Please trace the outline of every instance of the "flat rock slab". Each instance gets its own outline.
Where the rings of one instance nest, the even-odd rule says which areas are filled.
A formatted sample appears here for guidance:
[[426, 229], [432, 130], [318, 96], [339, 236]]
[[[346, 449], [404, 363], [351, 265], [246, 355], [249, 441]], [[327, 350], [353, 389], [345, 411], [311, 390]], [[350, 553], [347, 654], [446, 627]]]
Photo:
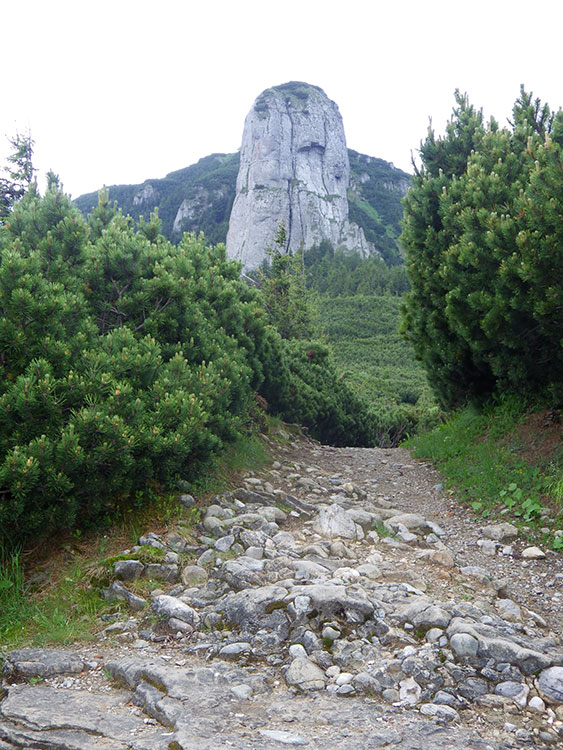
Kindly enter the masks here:
[[142, 717], [134, 716], [126, 705], [130, 698], [129, 692], [114, 691], [106, 695], [41, 686], [16, 685], [9, 688], [8, 695], [0, 705], [0, 740], [8, 743], [8, 747], [48, 750], [97, 750], [110, 747], [114, 750], [164, 750], [168, 748], [165, 729], [147, 726]]
[[258, 732], [264, 737], [271, 740], [285, 745], [296, 746], [309, 745], [309, 741], [297, 734], [284, 731], [262, 729]]
[[2, 673], [5, 678], [11, 681], [36, 677], [47, 677], [59, 675], [69, 675], [78, 674], [85, 669], [84, 661], [78, 656], [67, 651], [50, 649], [37, 649], [25, 648], [9, 652], [2, 668]]
[[[216, 659], [209, 666], [197, 658], [180, 668], [156, 659], [152, 661], [130, 658], [106, 663], [106, 668], [131, 690], [113, 689], [107, 695], [43, 686], [16, 685], [9, 688], [7, 696], [0, 705], [0, 750], [102, 750], [216, 750], [229, 747], [233, 750], [267, 750], [306, 741], [308, 750], [368, 750], [372, 748], [392, 748], [400, 750], [458, 750], [465, 747], [474, 750], [506, 750], [507, 746], [491, 740], [484, 742], [473, 731], [450, 725], [447, 729], [414, 714], [394, 707], [382, 707], [369, 700], [331, 696], [322, 691], [297, 698], [284, 691], [273, 693], [264, 683], [260, 671], [243, 669]], [[230, 693], [233, 685], [249, 684], [253, 689], [252, 699], [238, 699]], [[144, 716], [175, 717], [167, 726], [147, 726]], [[450, 722], [454, 714], [441, 715], [443, 709], [435, 709], [435, 719]], [[291, 729], [279, 722], [280, 717], [292, 717]]]

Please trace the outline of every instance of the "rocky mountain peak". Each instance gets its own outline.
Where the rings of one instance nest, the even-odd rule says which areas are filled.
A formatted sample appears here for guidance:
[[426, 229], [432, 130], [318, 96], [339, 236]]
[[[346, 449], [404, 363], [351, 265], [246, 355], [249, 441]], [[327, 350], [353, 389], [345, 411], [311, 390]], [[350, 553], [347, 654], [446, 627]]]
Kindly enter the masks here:
[[350, 166], [342, 119], [337, 106], [319, 87], [300, 82], [290, 82], [266, 90], [258, 96], [245, 120], [235, 198], [231, 214], [227, 239], [227, 252], [230, 257], [241, 261], [246, 269], [256, 268], [264, 259], [267, 246], [273, 242], [280, 221], [286, 225], [288, 242], [287, 249], [295, 250], [301, 246], [308, 248], [324, 239], [329, 240], [334, 246], [369, 253], [375, 251], [359, 227], [349, 221], [347, 192], [350, 184]]

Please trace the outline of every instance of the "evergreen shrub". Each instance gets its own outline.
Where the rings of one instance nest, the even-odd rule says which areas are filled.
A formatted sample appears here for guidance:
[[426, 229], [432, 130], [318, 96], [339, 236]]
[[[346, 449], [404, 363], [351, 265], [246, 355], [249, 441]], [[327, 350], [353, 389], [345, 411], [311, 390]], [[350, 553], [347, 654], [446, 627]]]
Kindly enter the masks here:
[[300, 423], [308, 428], [313, 436], [322, 441], [334, 445], [373, 445], [373, 419], [364, 402], [352, 392], [345, 382], [340, 379], [334, 360], [328, 347], [320, 342], [298, 340], [283, 341], [285, 357], [290, 371], [289, 386], [286, 398], [277, 405], [286, 420]]
[[55, 184], [41, 197], [32, 189], [0, 228], [0, 360], [3, 372], [0, 388], [0, 527], [4, 538], [23, 540], [35, 533], [91, 524], [114, 512], [116, 503], [145, 489], [148, 482], [169, 488], [178, 478], [191, 479], [223, 444], [239, 435], [248, 417], [253, 394], [263, 380], [260, 356], [268, 330], [258, 295], [240, 280], [238, 266], [226, 260], [224, 247], [208, 248], [201, 237], [187, 235], [177, 248], [163, 238], [156, 218], [134, 230], [131, 221], [114, 212], [105, 195], [87, 223]]
[[407, 250], [407, 269], [412, 287], [405, 300], [403, 331], [426, 370], [438, 401], [447, 409], [471, 400], [480, 401], [508, 391], [533, 396], [548, 391], [557, 405], [562, 397], [563, 350], [562, 343], [563, 319], [563, 209], [563, 111], [554, 112], [522, 89], [513, 109], [513, 124], [503, 129], [493, 119], [485, 124], [482, 113], [469, 104], [467, 97], [456, 93], [456, 106], [443, 138], [437, 138], [431, 128], [420, 150], [421, 163], [405, 201], [402, 241]]

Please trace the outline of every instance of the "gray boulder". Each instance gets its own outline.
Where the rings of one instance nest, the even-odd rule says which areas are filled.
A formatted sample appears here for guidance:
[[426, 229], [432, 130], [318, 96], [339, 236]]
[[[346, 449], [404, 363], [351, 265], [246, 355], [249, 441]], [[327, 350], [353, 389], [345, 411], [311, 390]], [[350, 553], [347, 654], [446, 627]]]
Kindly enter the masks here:
[[518, 535], [518, 528], [509, 523], [502, 523], [485, 526], [481, 529], [481, 533], [488, 539], [504, 544], [508, 544], [516, 539]]
[[425, 518], [418, 514], [410, 513], [402, 513], [385, 520], [384, 525], [392, 531], [399, 530], [402, 524], [408, 531], [421, 535], [434, 531], [434, 527]]
[[459, 719], [459, 715], [457, 711], [450, 706], [442, 703], [429, 703], [427, 704], [423, 704], [419, 709], [421, 714], [434, 718], [440, 721], [449, 722], [455, 721]]
[[537, 685], [542, 698], [549, 703], [563, 704], [563, 666], [554, 666], [541, 672], [538, 678]]
[[240, 628], [255, 631], [263, 626], [265, 616], [280, 608], [285, 609], [288, 590], [282, 586], [270, 585], [256, 588], [249, 588], [235, 593], [229, 594], [220, 601], [217, 606], [223, 609], [224, 620], [235, 625]]
[[321, 510], [313, 523], [313, 530], [322, 536], [330, 538], [340, 537], [345, 539], [360, 540], [364, 538], [364, 534], [361, 526], [354, 522], [351, 516], [338, 505], [334, 504], [326, 508]]
[[331, 619], [335, 616], [345, 615], [352, 621], [360, 622], [373, 614], [374, 606], [361, 586], [355, 585], [347, 587], [339, 584], [323, 583], [304, 586], [295, 586], [287, 597], [287, 601], [294, 601], [300, 596], [309, 600], [308, 606], [310, 611], [316, 611], [324, 618]]
[[176, 583], [179, 579], [179, 568], [177, 564], [168, 564], [152, 563], [144, 566], [143, 576], [150, 579], [161, 580], [170, 583]]
[[190, 625], [196, 625], [199, 621], [199, 615], [194, 609], [186, 604], [176, 597], [167, 595], [159, 595], [153, 600], [152, 609], [158, 615], [168, 618], [174, 618]]
[[317, 690], [325, 688], [325, 676], [323, 671], [313, 662], [309, 659], [304, 657], [298, 657], [292, 661], [287, 670], [285, 675], [285, 679], [288, 685], [293, 685], [304, 691], [311, 690]]
[[117, 560], [114, 565], [114, 575], [119, 579], [123, 581], [130, 581], [135, 580], [140, 577], [144, 569], [144, 564], [137, 560]]
[[136, 595], [128, 589], [119, 581], [114, 581], [109, 588], [103, 589], [101, 591], [101, 597], [110, 602], [117, 601], [125, 601], [133, 611], [139, 611], [143, 609], [147, 606], [147, 601], [141, 597]]
[[[498, 663], [506, 663], [517, 667], [523, 674], [528, 675], [548, 668], [563, 661], [563, 654], [545, 649], [541, 651], [531, 648], [530, 640], [525, 640], [493, 627], [463, 619], [458, 617], [454, 617], [447, 629], [447, 634], [450, 639], [450, 645], [460, 658], [468, 658], [470, 662], [477, 662], [483, 665], [489, 660]], [[464, 648], [470, 644], [473, 652], [473, 642], [466, 638], [460, 639], [456, 637], [461, 634], [471, 637], [477, 641], [477, 650], [475, 655], [468, 650], [464, 656]], [[463, 648], [458, 647], [462, 642]]]
[[186, 586], [194, 586], [207, 582], [208, 576], [206, 569], [199, 565], [187, 565], [182, 569], [181, 578], [182, 583]]

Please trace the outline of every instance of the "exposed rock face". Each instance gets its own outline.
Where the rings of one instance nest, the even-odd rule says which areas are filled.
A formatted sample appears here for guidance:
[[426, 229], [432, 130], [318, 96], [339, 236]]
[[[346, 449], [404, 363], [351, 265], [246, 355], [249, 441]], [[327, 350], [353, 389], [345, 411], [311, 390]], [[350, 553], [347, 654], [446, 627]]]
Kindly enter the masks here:
[[133, 206], [149, 205], [154, 206], [158, 201], [160, 197], [158, 191], [149, 183], [145, 183], [138, 191], [133, 198]]
[[224, 185], [211, 191], [201, 186], [196, 188], [194, 197], [184, 199], [179, 207], [174, 220], [172, 231], [173, 236], [177, 237], [182, 235], [184, 231], [194, 231], [194, 227], [198, 227], [198, 223], [205, 214], [228, 200], [230, 191], [228, 186]]
[[337, 248], [355, 249], [365, 254], [375, 251], [359, 227], [349, 221], [347, 193], [350, 180], [350, 168], [342, 120], [337, 105], [327, 97], [321, 89], [307, 84], [292, 82], [264, 91], [256, 100], [245, 121], [235, 200], [231, 214], [227, 239], [228, 256], [241, 261], [245, 269], [256, 268], [265, 258], [267, 245], [273, 244], [280, 220], [287, 229], [287, 249], [296, 250], [302, 244], [306, 249], [326, 238]]

